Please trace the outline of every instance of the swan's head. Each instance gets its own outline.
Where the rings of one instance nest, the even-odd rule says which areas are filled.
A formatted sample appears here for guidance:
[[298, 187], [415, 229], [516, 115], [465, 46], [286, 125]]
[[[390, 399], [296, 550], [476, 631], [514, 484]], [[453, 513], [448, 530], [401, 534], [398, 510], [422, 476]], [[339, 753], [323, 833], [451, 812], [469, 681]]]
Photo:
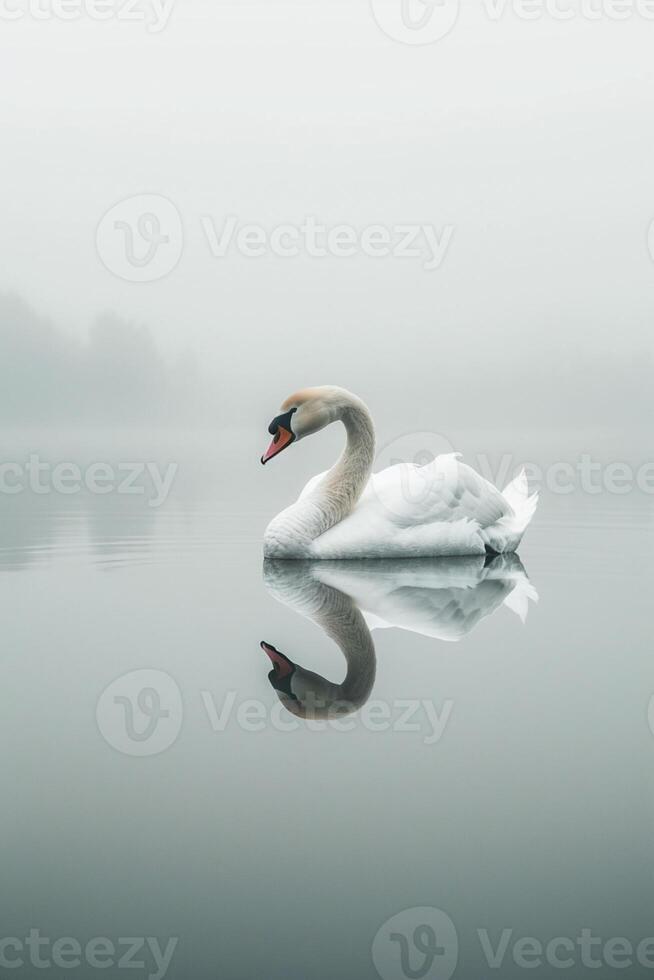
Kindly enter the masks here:
[[345, 700], [340, 686], [332, 683], [322, 676], [293, 663], [288, 657], [266, 642], [262, 642], [261, 647], [269, 658], [273, 666], [268, 675], [269, 680], [283, 705], [294, 715], [306, 720], [333, 719], [339, 718], [356, 711], [360, 704]]
[[282, 403], [279, 413], [273, 419], [268, 428], [273, 440], [260, 461], [264, 464], [296, 441], [319, 431], [326, 426], [335, 421], [341, 416], [346, 398], [351, 400], [355, 397], [342, 389], [332, 386], [324, 386], [304, 389], [292, 395]]

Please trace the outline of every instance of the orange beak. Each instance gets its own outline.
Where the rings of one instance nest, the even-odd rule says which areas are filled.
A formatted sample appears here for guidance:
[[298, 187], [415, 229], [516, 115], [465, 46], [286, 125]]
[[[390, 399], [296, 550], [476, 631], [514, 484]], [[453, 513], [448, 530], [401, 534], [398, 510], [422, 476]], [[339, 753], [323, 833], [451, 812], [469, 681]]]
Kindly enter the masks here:
[[272, 645], [263, 641], [259, 644], [271, 661], [276, 677], [281, 679], [292, 673], [294, 669], [294, 664], [283, 654], [282, 654]]
[[277, 455], [284, 449], [291, 444], [295, 437], [293, 433], [281, 426], [279, 426], [270, 445], [261, 459], [262, 464], [264, 464]]

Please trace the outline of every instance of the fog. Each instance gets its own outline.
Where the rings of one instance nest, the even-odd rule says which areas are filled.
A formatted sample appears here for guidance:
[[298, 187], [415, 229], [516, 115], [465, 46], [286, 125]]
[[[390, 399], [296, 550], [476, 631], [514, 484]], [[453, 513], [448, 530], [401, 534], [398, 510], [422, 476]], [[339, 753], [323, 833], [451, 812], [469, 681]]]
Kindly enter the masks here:
[[6, 424], [37, 423], [47, 426], [65, 423], [159, 424], [192, 419], [197, 394], [197, 364], [191, 355], [167, 363], [160, 353], [149, 329], [108, 313], [96, 317], [86, 330], [77, 337], [38, 313], [16, 295], [0, 295], [0, 410]]
[[[452, 425], [641, 427], [652, 382], [654, 266], [647, 247], [647, 229], [654, 215], [651, 46], [654, 24], [634, 15], [630, 20], [524, 21], [509, 12], [497, 22], [484, 13], [483, 4], [466, 6], [449, 36], [423, 47], [400, 44], [380, 30], [368, 3], [209, 2], [183, 0], [156, 34], [139, 21], [39, 20], [27, 16], [1, 24], [0, 115], [3, 133], [0, 256], [0, 288], [9, 296], [0, 303], [0, 405], [11, 421], [88, 417], [132, 424], [229, 417], [243, 425], [264, 423], [290, 391], [307, 384], [338, 383], [361, 393], [382, 425], [426, 428]], [[235, 245], [216, 258], [205, 233], [209, 218], [219, 235], [229, 217], [270, 230], [314, 217], [328, 228], [426, 224], [453, 233], [440, 267], [427, 271], [421, 258], [312, 256], [244, 255]], [[183, 232], [178, 261], [168, 273], [150, 282], [127, 281], [110, 271], [96, 243], [98, 224], [115, 204], [145, 193], [164, 196], [179, 211]]]

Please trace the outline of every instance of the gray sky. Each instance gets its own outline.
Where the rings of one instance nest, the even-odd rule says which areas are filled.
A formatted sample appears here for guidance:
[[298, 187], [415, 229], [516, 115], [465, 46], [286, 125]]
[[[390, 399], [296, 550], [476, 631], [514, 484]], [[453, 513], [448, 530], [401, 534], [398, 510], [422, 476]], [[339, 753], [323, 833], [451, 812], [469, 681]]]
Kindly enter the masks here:
[[[72, 380], [106, 356], [107, 392], [132, 389], [133, 372], [142, 369], [154, 403], [185, 401], [168, 375], [200, 373], [207, 403], [237, 410], [243, 423], [272, 411], [293, 388], [333, 382], [354, 389], [375, 406], [377, 416], [434, 426], [453, 414], [468, 421], [634, 425], [641, 421], [652, 384], [654, 265], [647, 248], [647, 228], [654, 217], [653, 20], [588, 19], [524, 21], [509, 10], [495, 23], [480, 3], [467, 2], [451, 34], [424, 47], [399, 43], [380, 30], [367, 0], [282, 2], [178, 0], [164, 29], [153, 33], [144, 22], [37, 19], [30, 15], [0, 23], [0, 119], [4, 136], [0, 188], [0, 290], [20, 298], [0, 303], [0, 348], [22, 350], [0, 380], [15, 390], [1, 402], [28, 417], [40, 390], [30, 388], [29, 342], [41, 347], [39, 371], [68, 357]], [[248, 255], [213, 256], [201, 220], [209, 215], [219, 235], [228, 215], [270, 231], [280, 224], [300, 226], [309, 214], [328, 227], [421, 224], [452, 231], [440, 268], [425, 270], [423, 258]], [[169, 198], [181, 216], [184, 247], [171, 273], [152, 282], [128, 282], [106, 269], [95, 245], [98, 222], [117, 201], [148, 193]], [[51, 344], [15, 328], [22, 315], [52, 321]], [[106, 312], [104, 349], [90, 328]], [[128, 349], [126, 377], [116, 349]]]

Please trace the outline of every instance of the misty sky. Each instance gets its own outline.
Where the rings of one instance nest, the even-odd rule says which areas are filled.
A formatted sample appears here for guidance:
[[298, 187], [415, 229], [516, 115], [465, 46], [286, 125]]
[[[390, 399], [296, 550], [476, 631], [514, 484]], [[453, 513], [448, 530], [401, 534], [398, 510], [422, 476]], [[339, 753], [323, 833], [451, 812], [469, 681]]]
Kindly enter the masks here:
[[[383, 419], [401, 418], [428, 427], [454, 415], [470, 423], [634, 425], [644, 418], [653, 379], [654, 264], [647, 249], [647, 232], [654, 215], [654, 131], [652, 127], [654, 21], [521, 21], [509, 14], [495, 24], [471, 1], [450, 36], [418, 48], [393, 41], [375, 23], [368, 1], [178, 0], [163, 31], [151, 33], [143, 22], [22, 20], [0, 23], [0, 119], [2, 127], [0, 270], [0, 408], [12, 418], [34, 419], [46, 403], [74, 416], [75, 405], [127, 401], [131, 407], [115, 418], [155, 416], [164, 402], [182, 414], [189, 384], [245, 424], [270, 414], [290, 391], [307, 384], [337, 383], [359, 392]], [[201, 220], [209, 215], [219, 231], [228, 216], [269, 229], [314, 215], [325, 225], [429, 224], [454, 231], [441, 267], [427, 272], [420, 260], [405, 258], [212, 255]], [[96, 229], [105, 211], [123, 199], [148, 192], [171, 200], [182, 217], [184, 245], [177, 267], [157, 282], [126, 282], [106, 269], [96, 250]], [[147, 398], [134, 396], [141, 376]]]

